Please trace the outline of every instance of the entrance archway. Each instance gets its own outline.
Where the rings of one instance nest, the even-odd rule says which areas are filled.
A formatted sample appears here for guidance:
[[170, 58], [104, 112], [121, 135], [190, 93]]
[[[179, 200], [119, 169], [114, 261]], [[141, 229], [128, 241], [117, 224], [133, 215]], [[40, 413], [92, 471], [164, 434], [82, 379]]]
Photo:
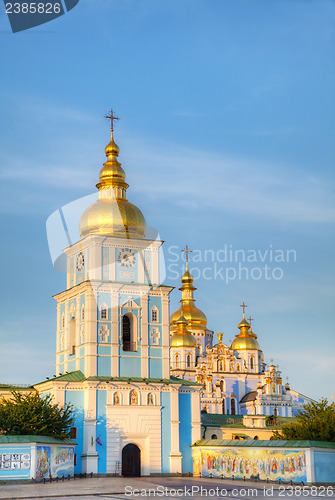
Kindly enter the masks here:
[[139, 477], [141, 474], [141, 453], [139, 448], [137, 445], [130, 443], [125, 446], [122, 450], [122, 476], [129, 477]]

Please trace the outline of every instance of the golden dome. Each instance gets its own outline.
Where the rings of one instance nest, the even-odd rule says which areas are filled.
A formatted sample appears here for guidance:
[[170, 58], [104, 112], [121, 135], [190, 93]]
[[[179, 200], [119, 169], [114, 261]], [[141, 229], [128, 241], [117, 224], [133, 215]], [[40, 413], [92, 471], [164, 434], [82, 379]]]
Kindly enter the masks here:
[[111, 132], [111, 140], [105, 149], [107, 159], [102, 168], [99, 175], [99, 182], [96, 186], [99, 190], [99, 199], [85, 210], [80, 220], [80, 236], [84, 237], [89, 234], [93, 234], [131, 238], [144, 238], [146, 233], [146, 223], [143, 215], [139, 208], [129, 202], [126, 198], [126, 191], [129, 186], [125, 181], [125, 173], [117, 159], [119, 152], [119, 148], [113, 138], [113, 129]]
[[181, 305], [170, 317], [170, 325], [172, 328], [176, 327], [177, 322], [181, 314], [186, 318], [187, 322], [189, 328], [207, 329], [207, 320], [206, 316], [200, 309], [195, 306], [195, 300], [193, 296], [193, 292], [197, 289], [193, 285], [194, 278], [191, 274], [188, 269], [188, 260], [186, 263], [186, 270], [181, 279], [183, 285], [179, 289], [182, 293]]
[[181, 307], [176, 310], [170, 317], [170, 323], [171, 327], [175, 327], [177, 319], [180, 317], [181, 313], [183, 313], [187, 321], [188, 327], [193, 328], [191, 327], [202, 329], [207, 329], [207, 319], [204, 313], [193, 304], [188, 304], [184, 303]]
[[260, 350], [260, 347], [258, 342], [255, 338], [251, 337], [249, 337], [239, 338], [237, 335], [230, 347], [231, 349], [236, 350]]
[[236, 350], [260, 350], [259, 344], [257, 340], [257, 335], [252, 331], [250, 323], [246, 320], [244, 310], [243, 311], [243, 317], [241, 322], [239, 323], [238, 328], [240, 329], [240, 333], [236, 336], [229, 349]]
[[170, 347], [192, 347], [196, 346], [196, 340], [189, 330], [187, 330], [187, 319], [181, 314], [176, 322], [177, 329], [175, 333], [171, 336]]

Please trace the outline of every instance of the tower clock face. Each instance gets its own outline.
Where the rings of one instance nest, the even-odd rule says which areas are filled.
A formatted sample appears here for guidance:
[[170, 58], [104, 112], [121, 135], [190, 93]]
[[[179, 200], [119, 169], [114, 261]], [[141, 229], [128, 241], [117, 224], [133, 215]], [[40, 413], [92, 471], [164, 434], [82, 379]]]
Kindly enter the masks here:
[[126, 249], [122, 249], [119, 253], [117, 260], [118, 261], [120, 266], [127, 268], [131, 267], [135, 267], [135, 256], [133, 251]]
[[78, 271], [81, 271], [83, 269], [84, 265], [84, 256], [82, 252], [81, 252], [77, 255], [76, 266]]

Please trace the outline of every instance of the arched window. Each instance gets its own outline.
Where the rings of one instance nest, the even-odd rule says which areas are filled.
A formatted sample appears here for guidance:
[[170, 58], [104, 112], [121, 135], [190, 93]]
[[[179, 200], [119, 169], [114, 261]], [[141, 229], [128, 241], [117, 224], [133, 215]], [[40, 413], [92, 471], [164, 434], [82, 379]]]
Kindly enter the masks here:
[[236, 402], [235, 398], [231, 398], [231, 402], [230, 400], [231, 406], [231, 415], [235, 415], [236, 413]]
[[223, 371], [223, 362], [221, 359], [218, 364], [218, 371]]
[[186, 364], [187, 368], [190, 368], [191, 366], [191, 355], [189, 354], [187, 354], [186, 359]]
[[137, 391], [133, 390], [130, 393], [130, 405], [138, 405], [138, 395]]
[[179, 355], [177, 352], [175, 355], [175, 367], [178, 368], [179, 368], [180, 364], [180, 360]]
[[121, 398], [119, 393], [117, 392], [114, 394], [114, 398], [113, 399], [114, 405], [120, 405], [121, 403]]
[[155, 323], [159, 322], [159, 312], [157, 307], [155, 305], [152, 309], [151, 314], [151, 321]]
[[76, 337], [76, 320], [73, 316], [70, 322], [70, 350], [69, 354], [72, 355], [76, 354], [75, 353]]
[[221, 379], [220, 382], [220, 391], [223, 392], [224, 392], [225, 389], [224, 384], [224, 380]]
[[255, 435], [253, 439], [255, 440], [259, 440], [259, 438], [256, 434], [256, 437]]
[[223, 399], [222, 404], [222, 414], [225, 414], [225, 399]]
[[252, 355], [250, 358], [250, 368], [253, 369], [254, 369], [254, 358]]
[[217, 439], [217, 435], [216, 434], [212, 434], [211, 437], [211, 439]]
[[236, 370], [239, 371], [241, 370], [241, 367], [239, 363], [236, 365]]
[[125, 314], [122, 318], [122, 333], [123, 351], [136, 351], [136, 343], [134, 340], [134, 335], [133, 320], [132, 316], [126, 315]]

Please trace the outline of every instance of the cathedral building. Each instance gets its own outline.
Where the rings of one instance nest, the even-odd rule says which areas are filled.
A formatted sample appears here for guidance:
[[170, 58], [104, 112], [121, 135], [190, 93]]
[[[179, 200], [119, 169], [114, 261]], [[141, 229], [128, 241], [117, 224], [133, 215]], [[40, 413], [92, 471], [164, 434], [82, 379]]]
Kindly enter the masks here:
[[182, 279], [180, 307], [169, 316], [169, 297], [173, 287], [161, 284], [160, 267], [162, 241], [148, 236], [145, 218], [139, 208], [128, 201], [126, 175], [118, 159], [119, 149], [113, 138], [113, 125], [115, 117], [111, 112], [111, 139], [105, 149], [106, 160], [99, 174], [97, 201], [86, 209], [80, 218], [80, 239], [64, 250], [67, 262], [66, 288], [54, 296], [57, 304], [56, 349], [56, 377], [32, 386], [42, 394], [51, 394], [58, 405], [73, 404], [75, 411], [75, 422], [71, 437], [77, 440], [75, 472], [120, 474], [128, 476], [193, 472], [192, 445], [201, 438], [201, 413], [231, 415], [274, 415], [290, 418], [308, 399], [282, 383], [281, 373], [274, 364], [267, 365], [257, 338], [245, 316], [245, 303], [242, 319], [238, 326], [239, 331], [230, 345], [223, 343], [223, 334], [218, 334], [218, 342], [214, 343], [214, 332], [208, 328], [206, 315], [195, 305], [193, 278], [188, 268], [188, 247], [186, 247], [186, 269]]
[[215, 414], [246, 415], [271, 415], [283, 417], [292, 417], [306, 403], [312, 400], [291, 389], [288, 383], [283, 384], [281, 373], [274, 364], [267, 365], [264, 361], [264, 356], [257, 339], [258, 337], [253, 331], [251, 325], [251, 317], [248, 322], [245, 316], [246, 304], [242, 303], [243, 313], [242, 321], [238, 324], [239, 332], [229, 346], [222, 342], [223, 333], [217, 334], [218, 343], [214, 344], [213, 332], [207, 328], [207, 319], [204, 313], [195, 306], [193, 278], [189, 270], [188, 261], [188, 247], [186, 247], [186, 270], [181, 279], [181, 307], [170, 316], [171, 340], [171, 374], [179, 378], [196, 382], [202, 385], [201, 398], [201, 404], [202, 412]]

